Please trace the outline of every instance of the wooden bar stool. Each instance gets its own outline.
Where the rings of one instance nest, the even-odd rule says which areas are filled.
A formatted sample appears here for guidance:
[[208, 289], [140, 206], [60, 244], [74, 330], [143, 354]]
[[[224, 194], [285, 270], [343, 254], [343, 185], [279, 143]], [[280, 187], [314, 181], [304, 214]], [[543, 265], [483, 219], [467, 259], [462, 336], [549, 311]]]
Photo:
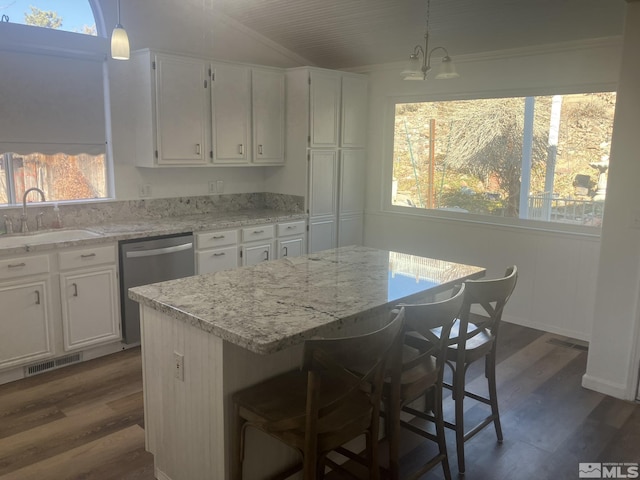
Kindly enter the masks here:
[[[302, 369], [280, 375], [233, 394], [236, 427], [233, 457], [233, 480], [241, 480], [245, 432], [248, 427], [259, 429], [302, 453], [303, 476], [305, 480], [322, 479], [324, 475], [326, 454], [362, 434], [366, 435], [366, 455], [370, 479], [379, 479], [377, 444], [379, 429], [379, 417], [383, 383], [391, 368], [395, 368], [395, 378], [399, 378], [399, 368], [404, 310], [400, 310], [392, 321], [385, 327], [372, 333], [348, 338], [309, 340], [305, 342]], [[286, 473], [292, 474], [299, 469]]]
[[[405, 311], [405, 330], [400, 381], [400, 397], [395, 415], [388, 415], [392, 408], [391, 399], [391, 383], [387, 382], [384, 396], [387, 431], [389, 438], [389, 463], [392, 479], [399, 479], [399, 465], [398, 458], [400, 426], [438, 444], [438, 453], [427, 461], [416, 471], [402, 478], [417, 479], [439, 464], [442, 465], [445, 479], [451, 480], [451, 473], [448, 461], [442, 406], [443, 375], [447, 349], [449, 345], [449, 332], [462, 307], [464, 295], [464, 284], [452, 297], [444, 301], [425, 304], [401, 305]], [[400, 410], [435, 424], [436, 434], [426, 431], [415, 424], [400, 419]], [[421, 397], [425, 397], [425, 409], [419, 410], [408, 405]]]
[[[502, 443], [503, 439], [498, 406], [496, 386], [496, 347], [503, 310], [517, 283], [517, 266], [507, 268], [504, 278], [485, 280], [470, 280], [465, 282], [464, 300], [459, 320], [455, 322], [450, 334], [451, 338], [456, 340], [447, 349], [447, 364], [451, 367], [453, 374], [453, 384], [443, 384], [447, 388], [452, 389], [452, 396], [455, 403], [455, 423], [445, 422], [445, 426], [455, 430], [459, 473], [465, 474], [464, 443], [488, 425], [494, 423], [498, 441]], [[485, 397], [465, 390], [465, 375], [470, 364], [481, 358], [485, 358], [485, 376], [488, 382], [489, 397]], [[464, 422], [464, 398], [469, 398], [491, 406], [491, 414], [470, 430], [465, 431]], [[482, 314], [471, 313], [472, 306], [483, 310]]]

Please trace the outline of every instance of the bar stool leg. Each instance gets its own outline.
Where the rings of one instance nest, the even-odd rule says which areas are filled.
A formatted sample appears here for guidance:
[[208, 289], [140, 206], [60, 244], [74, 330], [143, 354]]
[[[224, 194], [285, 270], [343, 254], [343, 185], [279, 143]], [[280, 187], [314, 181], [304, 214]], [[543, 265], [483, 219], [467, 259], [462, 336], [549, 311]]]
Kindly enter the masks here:
[[495, 348], [486, 357], [487, 373], [489, 396], [494, 424], [498, 442], [499, 443], [503, 443], [503, 435], [501, 427], [498, 405], [496, 379], [495, 356]]
[[463, 475], [465, 472], [464, 439], [464, 399], [465, 395], [464, 391], [465, 383], [465, 376], [466, 370], [463, 364], [455, 366], [457, 367], [454, 371], [453, 380], [454, 382], [453, 387], [454, 389], [453, 394], [455, 405], [455, 427], [458, 470], [459, 474]]

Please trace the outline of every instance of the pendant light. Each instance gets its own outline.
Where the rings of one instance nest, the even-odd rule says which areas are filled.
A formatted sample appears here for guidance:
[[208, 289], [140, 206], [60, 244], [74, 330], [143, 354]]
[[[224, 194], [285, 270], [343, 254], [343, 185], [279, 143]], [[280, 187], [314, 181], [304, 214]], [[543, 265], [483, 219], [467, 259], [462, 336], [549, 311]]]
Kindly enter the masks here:
[[424, 39], [424, 48], [420, 45], [415, 46], [412, 54], [410, 55], [408, 64], [401, 74], [405, 80], [426, 80], [428, 72], [432, 69], [431, 62], [432, 53], [437, 50], [442, 50], [444, 53], [440, 64], [437, 68], [435, 79], [449, 79], [459, 77], [452, 60], [445, 47], [437, 46], [429, 50], [429, 27], [430, 5], [430, 0], [427, 1], [426, 25]]
[[120, 0], [117, 0], [117, 13], [118, 21], [112, 33], [111, 40], [111, 55], [113, 59], [122, 60], [128, 60], [130, 57], [130, 50], [128, 36], [125, 30], [121, 24], [120, 15]]

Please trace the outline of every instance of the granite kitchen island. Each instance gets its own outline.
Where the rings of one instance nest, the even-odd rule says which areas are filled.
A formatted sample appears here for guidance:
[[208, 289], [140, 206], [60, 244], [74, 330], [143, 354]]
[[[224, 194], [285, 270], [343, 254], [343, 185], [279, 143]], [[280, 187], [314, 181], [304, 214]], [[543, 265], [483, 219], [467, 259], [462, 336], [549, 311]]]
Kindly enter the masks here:
[[[304, 340], [313, 337], [341, 336], [373, 330], [388, 320], [390, 311], [396, 303], [423, 301], [430, 295], [447, 290], [458, 282], [484, 276], [484, 268], [363, 247], [345, 247], [300, 257], [287, 258], [212, 274], [191, 277], [130, 289], [129, 296], [141, 304], [141, 313], [146, 447], [154, 455], [156, 477], [163, 480], [229, 479], [230, 430], [233, 426], [230, 400], [233, 392], [299, 365]], [[252, 432], [247, 438], [246, 479], [259, 479], [298, 459], [296, 453], [258, 432]]]

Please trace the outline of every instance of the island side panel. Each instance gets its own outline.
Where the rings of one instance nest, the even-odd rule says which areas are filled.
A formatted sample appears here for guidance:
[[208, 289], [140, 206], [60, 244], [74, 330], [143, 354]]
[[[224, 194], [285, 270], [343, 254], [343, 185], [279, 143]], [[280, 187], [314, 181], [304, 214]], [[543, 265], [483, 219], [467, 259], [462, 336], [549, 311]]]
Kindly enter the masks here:
[[[160, 480], [191, 480], [230, 479], [231, 437], [233, 418], [232, 393], [270, 377], [299, 366], [301, 360], [302, 344], [270, 355], [259, 355], [225, 341], [216, 336], [143, 305], [141, 312], [146, 447], [154, 456], [156, 478]], [[277, 472], [301, 459], [296, 452], [260, 432], [248, 430], [244, 480], [263, 479], [266, 472]], [[176, 378], [174, 353], [184, 354], [184, 381]]]
[[[223, 374], [223, 340], [147, 307], [141, 308], [144, 380], [145, 424], [147, 448], [154, 456], [155, 474], [159, 480], [208, 480], [212, 478], [225, 478], [225, 460], [226, 440], [224, 435]], [[184, 380], [175, 377], [175, 352], [184, 356]]]

